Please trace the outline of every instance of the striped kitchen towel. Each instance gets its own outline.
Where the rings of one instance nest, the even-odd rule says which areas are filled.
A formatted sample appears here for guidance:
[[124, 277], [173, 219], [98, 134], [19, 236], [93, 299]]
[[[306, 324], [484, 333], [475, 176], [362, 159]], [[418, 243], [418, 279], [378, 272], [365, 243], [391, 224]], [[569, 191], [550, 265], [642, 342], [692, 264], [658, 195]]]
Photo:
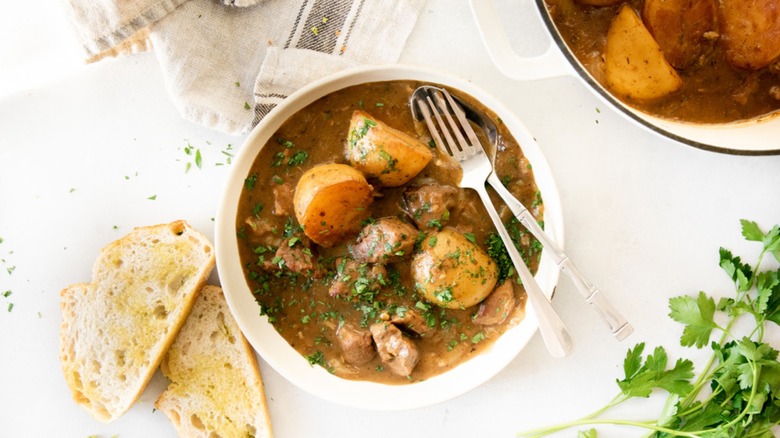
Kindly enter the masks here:
[[107, 57], [153, 49], [162, 68], [165, 83], [173, 102], [186, 119], [231, 134], [245, 134], [290, 93], [318, 78], [351, 66], [389, 63], [396, 62], [426, 0], [66, 0], [66, 9], [89, 62], [95, 62]]

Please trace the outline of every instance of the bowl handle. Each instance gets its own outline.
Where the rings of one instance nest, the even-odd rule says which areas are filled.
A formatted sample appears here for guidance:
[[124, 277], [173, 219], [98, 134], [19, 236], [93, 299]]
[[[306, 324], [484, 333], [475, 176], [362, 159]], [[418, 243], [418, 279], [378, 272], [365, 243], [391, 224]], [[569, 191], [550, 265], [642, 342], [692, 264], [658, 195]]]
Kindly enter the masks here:
[[[469, 0], [470, 5], [483, 41], [490, 57], [498, 69], [505, 75], [513, 79], [522, 80], [537, 80], [575, 74], [573, 69], [556, 46], [551, 40], [545, 52], [537, 56], [526, 57], [518, 55], [512, 48], [502, 23], [495, 9], [493, 0]], [[541, 20], [541, 16], [536, 16]]]

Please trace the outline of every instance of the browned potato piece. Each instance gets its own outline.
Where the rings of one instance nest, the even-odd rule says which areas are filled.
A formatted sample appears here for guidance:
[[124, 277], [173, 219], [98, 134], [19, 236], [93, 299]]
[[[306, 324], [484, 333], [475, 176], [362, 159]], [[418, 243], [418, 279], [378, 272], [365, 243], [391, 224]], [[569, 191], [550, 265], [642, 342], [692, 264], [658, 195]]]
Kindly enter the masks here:
[[296, 216], [306, 235], [313, 241], [322, 246], [330, 247], [347, 236], [357, 233], [361, 227], [361, 222], [369, 216], [368, 208], [373, 199], [372, 193], [373, 189], [368, 183], [362, 173], [348, 165], [331, 163], [317, 166], [304, 173], [296, 186], [293, 203]]
[[423, 240], [421, 251], [415, 255], [412, 261], [412, 273], [416, 284], [426, 300], [446, 308], [466, 308], [477, 304], [487, 297], [495, 287], [498, 276], [497, 266], [490, 256], [454, 228], [448, 227], [436, 233], [430, 234]]
[[351, 119], [348, 142], [346, 146], [346, 156], [351, 165], [370, 177], [375, 178], [384, 186], [397, 187], [406, 183], [416, 176], [430, 161], [433, 155], [429, 147], [412, 136], [392, 128], [362, 111], [355, 111]]
[[744, 69], [757, 70], [769, 65], [780, 56], [780, 0], [721, 0], [720, 5], [722, 24], [722, 40], [728, 62], [735, 67]]
[[717, 34], [717, 4], [715, 0], [645, 0], [643, 5], [642, 18], [647, 28], [653, 36], [663, 52], [668, 62], [675, 68], [683, 69], [699, 63], [703, 56], [707, 54], [712, 48]]
[[608, 31], [605, 52], [605, 76], [608, 87], [616, 94], [639, 101], [650, 101], [672, 93], [682, 87], [682, 81], [677, 73], [665, 58], [659, 46], [631, 6], [624, 4], [612, 21]]

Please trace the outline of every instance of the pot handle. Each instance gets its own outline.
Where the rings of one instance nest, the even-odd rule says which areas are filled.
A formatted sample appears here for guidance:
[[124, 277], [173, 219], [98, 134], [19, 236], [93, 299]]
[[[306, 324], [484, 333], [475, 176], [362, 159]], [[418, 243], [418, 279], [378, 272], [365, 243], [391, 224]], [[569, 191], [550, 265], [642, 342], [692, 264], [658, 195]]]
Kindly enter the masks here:
[[551, 40], [546, 51], [542, 55], [526, 57], [518, 55], [512, 48], [502, 23], [495, 9], [493, 0], [468, 0], [484, 44], [490, 57], [496, 66], [504, 75], [517, 80], [538, 80], [576, 74], [573, 69]]

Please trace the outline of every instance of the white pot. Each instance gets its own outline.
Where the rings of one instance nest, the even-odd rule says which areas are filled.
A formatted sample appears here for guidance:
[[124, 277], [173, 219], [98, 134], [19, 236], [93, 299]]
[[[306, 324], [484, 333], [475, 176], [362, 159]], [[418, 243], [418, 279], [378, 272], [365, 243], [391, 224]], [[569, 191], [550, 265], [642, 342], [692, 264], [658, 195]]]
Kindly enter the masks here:
[[501, 72], [509, 77], [519, 80], [535, 80], [552, 78], [567, 75], [579, 77], [594, 93], [625, 116], [629, 120], [659, 134], [681, 143], [702, 149], [716, 152], [746, 155], [759, 155], [780, 154], [780, 111], [765, 117], [742, 122], [723, 124], [698, 124], [678, 122], [655, 117], [624, 104], [592, 77], [568, 48], [552, 20], [543, 0], [535, 0], [537, 17], [542, 22], [551, 41], [545, 53], [539, 56], [523, 57], [514, 52], [503, 28], [503, 24], [494, 7], [493, 0], [469, 0], [481, 35], [491, 58]]

